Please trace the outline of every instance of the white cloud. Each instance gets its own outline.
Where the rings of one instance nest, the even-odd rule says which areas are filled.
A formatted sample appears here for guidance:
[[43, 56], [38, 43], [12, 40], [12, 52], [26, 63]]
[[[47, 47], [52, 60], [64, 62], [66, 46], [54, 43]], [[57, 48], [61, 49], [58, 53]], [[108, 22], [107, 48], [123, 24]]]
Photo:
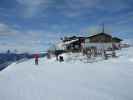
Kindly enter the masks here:
[[96, 6], [99, 2], [99, 0], [68, 0], [70, 1], [66, 1], [69, 8], [77, 10], [84, 8], [91, 8], [96, 7]]
[[85, 33], [85, 35], [89, 35], [99, 33], [97, 32], [102, 32], [102, 24], [101, 26], [99, 25], [90, 25], [90, 26], [82, 28], [80, 31], [81, 33]]
[[[130, 3], [125, 0], [65, 0], [66, 2], [65, 9], [64, 7], [62, 12], [65, 11], [64, 14], [66, 16], [73, 18], [80, 16], [84, 14], [84, 12], [88, 14], [90, 15], [88, 16], [93, 16], [94, 13], [95, 17], [98, 13], [98, 12], [102, 12], [113, 13], [118, 14], [116, 13], [125, 9], [131, 8]], [[103, 16], [107, 15], [105, 14], [107, 13], [103, 14]]]
[[14, 28], [13, 27], [13, 26], [2, 23], [0, 23], [0, 45], [1, 51], [5, 51], [9, 49], [13, 50], [17, 49], [19, 51], [42, 51], [47, 49], [49, 45], [55, 43], [55, 42], [58, 38], [59, 40], [60, 34], [56, 33], [56, 34], [53, 32], [47, 32], [43, 30], [28, 30], [24, 31], [22, 30], [18, 30]]
[[18, 31], [12, 28], [5, 24], [1, 23], [0, 24], [0, 36], [12, 36], [17, 34], [18, 32]]
[[[90, 13], [90, 16], [95, 13], [97, 13], [97, 9], [99, 11], [104, 11], [109, 12], [111, 13], [120, 11], [124, 9], [130, 8], [129, 3], [124, 0], [109, 0], [111, 1], [107, 0], [65, 0], [61, 1], [55, 0], [16, 0], [22, 7], [22, 11], [19, 12], [22, 13], [22, 16], [28, 18], [30, 18], [34, 16], [38, 16], [39, 13], [44, 14], [47, 9], [47, 8], [52, 7], [56, 9], [58, 9], [66, 16], [70, 18], [71, 18], [75, 17], [80, 16], [85, 13]], [[62, 3], [59, 2], [64, 2]]]
[[27, 18], [33, 17], [35, 15], [40, 11], [45, 9], [51, 4], [51, 0], [15, 0], [21, 5], [22, 5], [23, 16]]

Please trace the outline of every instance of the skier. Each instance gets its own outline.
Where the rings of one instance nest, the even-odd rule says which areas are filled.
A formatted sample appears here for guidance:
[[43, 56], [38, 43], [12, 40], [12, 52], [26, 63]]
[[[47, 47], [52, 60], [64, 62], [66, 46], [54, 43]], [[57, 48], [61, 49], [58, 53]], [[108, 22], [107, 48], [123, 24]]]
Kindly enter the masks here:
[[38, 65], [39, 54], [35, 54], [34, 56], [35, 60], [35, 65]]
[[59, 51], [55, 51], [56, 60], [58, 61], [59, 59], [58, 60], [59, 57], [59, 53], [60, 55]]
[[105, 50], [103, 52], [104, 59], [107, 60], [108, 58], [108, 57]]
[[65, 61], [64, 60], [63, 56], [59, 56], [59, 61], [61, 62]]

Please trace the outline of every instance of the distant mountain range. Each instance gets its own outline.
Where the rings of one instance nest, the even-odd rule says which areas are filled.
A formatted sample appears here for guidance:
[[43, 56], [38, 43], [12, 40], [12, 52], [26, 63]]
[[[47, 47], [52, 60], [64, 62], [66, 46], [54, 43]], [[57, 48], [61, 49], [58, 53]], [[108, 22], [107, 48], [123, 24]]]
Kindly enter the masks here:
[[[20, 60], [25, 59], [30, 59], [34, 58], [34, 54], [22, 53], [23, 54], [9, 53], [0, 53], [0, 70], [4, 69], [5, 68], [9, 65], [14, 62], [20, 62]], [[46, 53], [42, 53], [38, 55], [40, 55], [40, 57], [42, 57], [46, 56]]]

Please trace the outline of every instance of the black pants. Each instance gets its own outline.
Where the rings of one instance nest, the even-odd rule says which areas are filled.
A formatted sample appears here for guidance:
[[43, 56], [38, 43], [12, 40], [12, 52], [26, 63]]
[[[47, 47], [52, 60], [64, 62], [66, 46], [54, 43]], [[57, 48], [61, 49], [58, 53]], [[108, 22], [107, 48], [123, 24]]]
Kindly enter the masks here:
[[35, 60], [35, 65], [38, 65], [38, 60]]

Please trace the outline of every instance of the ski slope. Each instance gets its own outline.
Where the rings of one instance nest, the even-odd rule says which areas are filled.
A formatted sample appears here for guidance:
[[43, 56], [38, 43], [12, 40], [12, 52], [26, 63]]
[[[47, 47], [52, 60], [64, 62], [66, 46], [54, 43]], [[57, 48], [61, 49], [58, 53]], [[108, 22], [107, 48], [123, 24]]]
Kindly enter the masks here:
[[18, 64], [13, 64], [4, 70], [0, 72], [0, 100], [133, 100], [133, 51], [132, 53], [133, 49], [132, 47], [129, 48], [121, 50], [123, 51], [118, 51], [118, 58], [112, 58], [108, 60], [100, 61], [92, 63], [83, 63], [78, 61], [74, 63], [62, 62], [64, 63], [55, 62], [54, 58], [53, 60], [48, 60], [45, 58], [40, 59], [38, 67], [34, 65], [34, 60], [32, 59], [28, 61]]

